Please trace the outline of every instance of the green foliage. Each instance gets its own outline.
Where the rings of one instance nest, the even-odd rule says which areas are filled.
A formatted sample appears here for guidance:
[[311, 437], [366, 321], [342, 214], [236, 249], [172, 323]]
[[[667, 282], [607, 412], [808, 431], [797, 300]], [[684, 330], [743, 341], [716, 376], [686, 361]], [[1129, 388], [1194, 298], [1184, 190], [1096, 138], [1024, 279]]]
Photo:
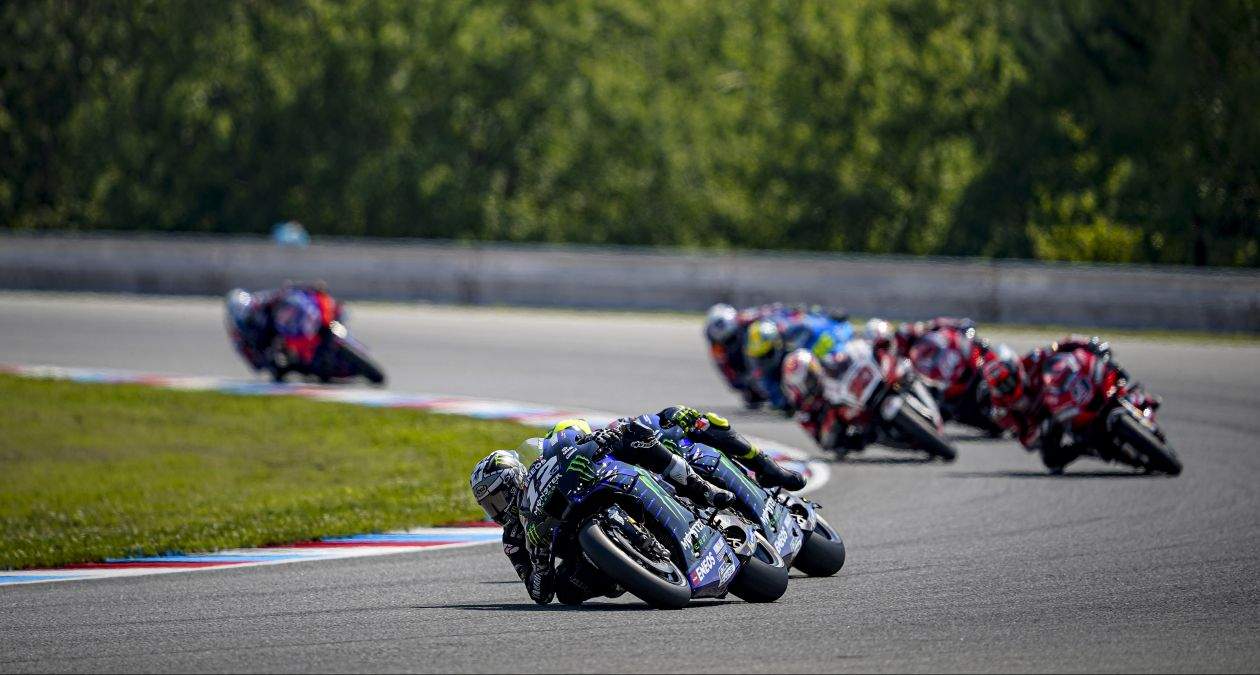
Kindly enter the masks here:
[[472, 466], [493, 448], [512, 447], [537, 430], [507, 422], [490, 422], [404, 410], [388, 410], [279, 397], [242, 397], [208, 393], [165, 391], [145, 387], [28, 380], [0, 374], [0, 525], [0, 569], [55, 565], [135, 554], [157, 554], [169, 551], [200, 552], [483, 518], [467, 487]]
[[973, 3], [960, 0], [761, 0], [705, 1], [577, 0], [525, 3], [509, 0], [303, 0], [215, 3], [136, 1], [12, 0], [0, 9], [0, 160], [0, 224], [7, 226], [260, 232], [279, 219], [298, 218], [316, 233], [502, 240], [802, 249], [1247, 265], [1260, 265], [1260, 7], [1252, 0], [1051, 0], [1023, 3]]

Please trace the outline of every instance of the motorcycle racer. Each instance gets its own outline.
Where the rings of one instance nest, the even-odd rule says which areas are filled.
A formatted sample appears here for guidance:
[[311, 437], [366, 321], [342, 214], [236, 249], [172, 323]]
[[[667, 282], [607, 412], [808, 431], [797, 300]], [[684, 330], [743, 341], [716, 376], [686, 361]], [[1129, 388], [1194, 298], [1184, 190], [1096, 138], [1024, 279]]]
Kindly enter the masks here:
[[843, 313], [812, 308], [808, 311], [797, 309], [783, 314], [766, 317], [748, 327], [744, 353], [749, 363], [753, 384], [775, 408], [789, 414], [793, 411], [782, 390], [782, 371], [783, 361], [787, 354], [798, 349], [806, 349], [821, 359], [841, 347], [854, 337], [853, 328]]
[[[560, 524], [556, 519], [550, 491], [568, 463], [610, 454], [623, 461], [639, 464], [664, 476], [681, 494], [701, 504], [726, 506], [734, 496], [702, 479], [681, 457], [670, 452], [666, 445], [685, 438], [721, 449], [756, 469], [760, 481], [799, 489], [805, 483], [799, 474], [779, 468], [762, 452], [731, 429], [726, 421], [711, 413], [704, 414], [683, 406], [673, 406], [656, 414], [616, 420], [609, 427], [593, 432], [585, 420], [567, 420], [557, 424], [544, 439], [528, 439], [521, 448], [539, 452], [539, 458], [526, 472], [515, 456], [505, 459], [505, 451], [494, 452], [475, 468], [472, 479], [473, 493], [491, 518], [504, 525], [504, 550], [533, 599], [543, 605], [555, 597], [565, 604], [576, 604], [595, 596], [618, 594], [622, 592], [571, 548], [572, 542], [554, 541]], [[498, 479], [496, 467], [504, 467], [504, 479]]]
[[307, 284], [286, 284], [278, 289], [250, 293], [237, 288], [228, 293], [226, 300], [228, 315], [231, 322], [231, 337], [237, 349], [255, 370], [269, 369], [278, 378], [287, 362], [294, 360], [311, 361], [320, 342], [319, 334], [321, 327], [329, 321], [338, 319], [341, 313], [341, 306], [328, 292], [321, 282]]
[[896, 354], [909, 360], [922, 381], [933, 389], [946, 418], [984, 430], [995, 437], [1003, 431], [989, 419], [988, 392], [982, 376], [983, 365], [998, 358], [988, 340], [978, 336], [974, 322], [969, 319], [940, 317], [929, 321], [902, 324], [894, 336]]
[[744, 354], [744, 347], [749, 325], [781, 309], [773, 304], [737, 310], [729, 304], [719, 303], [711, 307], [706, 317], [705, 336], [709, 343], [711, 357], [730, 387], [741, 393], [748, 408], [756, 408], [765, 400], [756, 388], [751, 386], [748, 380], [749, 366]]
[[1096, 337], [1073, 335], [1044, 347], [1035, 348], [1021, 359], [1004, 346], [999, 349], [998, 358], [984, 366], [983, 374], [990, 391], [992, 406], [991, 416], [997, 424], [1013, 433], [1028, 451], [1038, 451], [1045, 466], [1053, 473], [1061, 473], [1066, 465], [1088, 452], [1086, 445], [1071, 439], [1065, 444], [1066, 419], [1054, 419], [1046, 400], [1059, 383], [1053, 373], [1056, 356], [1070, 354], [1079, 349], [1084, 349], [1120, 370], [1124, 379], [1124, 371], [1113, 361], [1109, 344]]

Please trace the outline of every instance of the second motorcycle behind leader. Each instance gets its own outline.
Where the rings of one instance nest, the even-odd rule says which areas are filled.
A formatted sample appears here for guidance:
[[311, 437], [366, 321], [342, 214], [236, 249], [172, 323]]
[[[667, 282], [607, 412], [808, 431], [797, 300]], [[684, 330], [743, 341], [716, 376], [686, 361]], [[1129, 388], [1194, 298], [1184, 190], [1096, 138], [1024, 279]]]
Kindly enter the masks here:
[[806, 350], [798, 350], [785, 357], [783, 368], [783, 387], [785, 395], [797, 410], [796, 418], [824, 449], [835, 452], [841, 457], [866, 449], [873, 442], [897, 449], [927, 452], [928, 457], [949, 461], [956, 459], [957, 451], [944, 434], [944, 422], [935, 398], [918, 378], [907, 360], [896, 358], [886, 350], [876, 350], [867, 339], [855, 339], [833, 354], [820, 358]]

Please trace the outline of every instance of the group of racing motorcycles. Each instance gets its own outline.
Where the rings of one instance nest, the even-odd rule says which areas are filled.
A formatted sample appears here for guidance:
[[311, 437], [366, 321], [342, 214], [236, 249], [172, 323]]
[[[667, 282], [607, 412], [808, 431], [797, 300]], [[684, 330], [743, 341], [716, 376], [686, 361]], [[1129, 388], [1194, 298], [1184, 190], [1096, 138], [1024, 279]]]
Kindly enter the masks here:
[[[469, 481], [474, 496], [489, 518], [503, 527], [503, 549], [534, 602], [574, 604], [629, 592], [655, 608], [680, 608], [694, 598], [735, 596], [749, 602], [773, 602], [787, 590], [789, 567], [811, 576], [834, 576], [846, 562], [844, 541], [811, 500], [792, 493], [806, 487], [805, 476], [779, 465], [717, 414], [677, 405], [652, 413], [618, 419], [599, 429], [578, 418], [557, 423], [544, 437], [526, 439], [516, 450], [496, 450], [476, 464]], [[750, 409], [766, 405], [798, 420], [822, 448], [843, 457], [875, 442], [952, 462], [957, 453], [943, 431], [945, 420], [972, 426], [994, 437], [1012, 433], [1054, 473], [1084, 454], [1151, 472], [1177, 475], [1182, 467], [1154, 420], [1160, 400], [1146, 393], [1113, 358], [1107, 343], [1074, 336], [1021, 355], [980, 338], [972, 321], [943, 318], [898, 326], [875, 318], [857, 335], [844, 313], [813, 307], [767, 305], [740, 310], [720, 303], [709, 310], [704, 331], [715, 364]], [[228, 296], [228, 331], [239, 353], [256, 370], [267, 370], [278, 382], [291, 372], [326, 381], [363, 377], [379, 385], [385, 376], [344, 329], [342, 307], [320, 285], [290, 285], [257, 294], [234, 289]], [[520, 458], [537, 456], [528, 467]]]
[[748, 408], [767, 405], [796, 419], [822, 448], [842, 458], [877, 442], [891, 447], [926, 452], [929, 457], [951, 462], [958, 454], [943, 431], [947, 420], [975, 428], [993, 437], [1012, 434], [1030, 451], [1038, 451], [1049, 472], [1060, 473], [1067, 464], [1084, 455], [1120, 463], [1151, 473], [1178, 475], [1182, 467], [1154, 418], [1161, 401], [1145, 391], [1114, 358], [1108, 344], [1095, 337], [1070, 336], [1022, 355], [978, 336], [976, 324], [968, 319], [941, 318], [892, 326], [887, 320], [870, 319], [859, 336], [843, 313], [799, 306], [767, 305], [739, 310], [721, 303], [709, 309], [705, 329], [712, 358], [729, 385], [742, 395]]

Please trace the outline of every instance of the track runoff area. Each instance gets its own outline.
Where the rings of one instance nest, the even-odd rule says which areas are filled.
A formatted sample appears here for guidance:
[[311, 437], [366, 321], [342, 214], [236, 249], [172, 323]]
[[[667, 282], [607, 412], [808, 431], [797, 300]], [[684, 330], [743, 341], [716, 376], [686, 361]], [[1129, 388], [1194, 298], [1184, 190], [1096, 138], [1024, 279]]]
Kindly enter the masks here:
[[[52, 569], [0, 571], [0, 585], [83, 580], [339, 559], [390, 554], [418, 550], [433, 550], [501, 541], [501, 529], [490, 523], [470, 523], [461, 525], [324, 538], [281, 546], [112, 559], [75, 564]], [[545, 428], [565, 419], [580, 417], [599, 427], [618, 417], [608, 412], [563, 409], [522, 402], [429, 394], [403, 394], [330, 385], [281, 384], [229, 378], [175, 376], [108, 370], [0, 364], [0, 372], [29, 378], [66, 380], [83, 383], [134, 384], [176, 390], [210, 391], [243, 396], [295, 396], [318, 401], [384, 408], [402, 408], [491, 420], [509, 420]], [[803, 450], [752, 436], [751, 441], [760, 445], [778, 462], [804, 474], [810, 483], [801, 493], [807, 493], [825, 485], [830, 476], [830, 467], [824, 462], [813, 460]]]
[[[678, 612], [634, 611], [643, 605], [624, 598], [580, 610], [532, 605], [496, 546], [468, 546], [420, 553], [73, 583], [24, 584], [0, 588], [0, 671], [102, 670], [536, 670], [1087, 671], [1256, 671], [1260, 658], [1260, 578], [1254, 571], [1260, 544], [1260, 457], [1254, 440], [1260, 433], [1260, 346], [1250, 344], [1120, 336], [1112, 340], [1117, 358], [1164, 403], [1160, 416], [1187, 469], [1177, 478], [1144, 478], [1117, 467], [1084, 460], [1053, 478], [1012, 441], [988, 441], [951, 428], [961, 453], [956, 464], [922, 463], [903, 453], [876, 451], [831, 466], [831, 479], [812, 493], [848, 544], [848, 563], [833, 579], [794, 578], [784, 598], [771, 605], [708, 601]], [[786, 446], [809, 448], [808, 440], [788, 419], [741, 409], [708, 363], [698, 318], [354, 304], [348, 324], [387, 369], [393, 391], [438, 391], [464, 397], [537, 402], [548, 407], [639, 413], [679, 402], [721, 413], [741, 430]], [[0, 294], [0, 362], [232, 378], [246, 373], [225, 341], [219, 300]], [[1021, 350], [1057, 336], [982, 327], [985, 334]]]

